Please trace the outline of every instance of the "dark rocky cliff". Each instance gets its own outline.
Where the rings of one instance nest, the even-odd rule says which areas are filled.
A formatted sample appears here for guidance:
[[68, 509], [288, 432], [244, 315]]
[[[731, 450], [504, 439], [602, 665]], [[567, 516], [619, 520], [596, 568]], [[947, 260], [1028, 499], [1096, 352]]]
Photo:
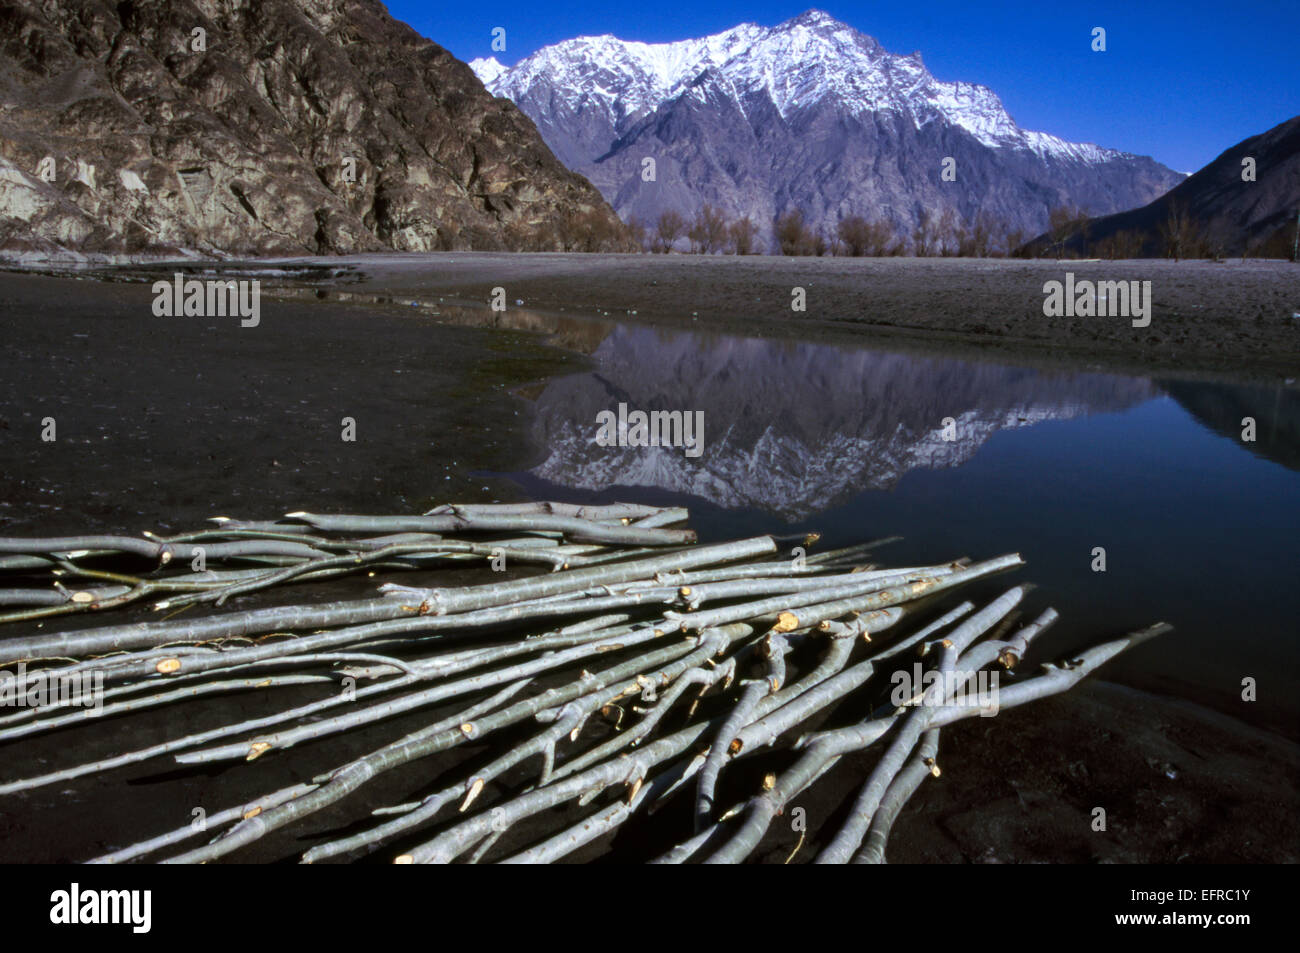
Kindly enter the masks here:
[[375, 0], [122, 0], [12, 0], [0, 3], [0, 243], [7, 256], [74, 252], [227, 255], [296, 255], [369, 251], [625, 249], [627, 238], [615, 215], [592, 185], [557, 162], [529, 119], [508, 101], [493, 98], [464, 63], [394, 19]]

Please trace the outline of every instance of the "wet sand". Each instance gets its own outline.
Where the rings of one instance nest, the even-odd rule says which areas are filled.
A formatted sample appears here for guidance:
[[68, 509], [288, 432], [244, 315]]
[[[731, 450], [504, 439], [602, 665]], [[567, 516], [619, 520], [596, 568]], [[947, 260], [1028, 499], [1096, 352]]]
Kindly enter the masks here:
[[[887, 858], [893, 863], [1294, 863], [1300, 860], [1300, 817], [1295, 808], [1300, 782], [1300, 750], [1294, 743], [1188, 701], [1167, 698], [1101, 680], [1087, 680], [1067, 694], [993, 717], [960, 722], [940, 735], [939, 778], [931, 778], [899, 816]], [[1094, 809], [1106, 810], [1106, 831], [1093, 830]], [[866, 758], [843, 769], [862, 776]]]
[[[0, 386], [0, 534], [188, 528], [211, 514], [267, 518], [290, 509], [417, 511], [442, 500], [506, 497], [509, 485], [471, 476], [473, 471], [522, 469], [535, 453], [523, 440], [522, 404], [509, 391], [581, 360], [520, 332], [448, 326], [410, 309], [300, 300], [265, 302], [259, 329], [240, 329], [237, 319], [154, 319], [148, 285], [6, 275], [0, 279], [0, 310], [6, 322], [4, 373]], [[952, 728], [940, 749], [941, 778], [929, 781], [899, 820], [891, 861], [1210, 862], [1239, 860], [1294, 861], [1300, 852], [1295, 801], [1300, 774], [1300, 745], [1179, 700], [1093, 683], [1055, 700]], [[73, 860], [187, 823], [195, 805], [213, 811], [304, 778], [437, 716], [436, 710], [393, 721], [379, 733], [333, 739], [256, 762], [211, 771], [180, 770], [161, 760], [0, 800], [0, 860]], [[180, 708], [165, 720], [129, 717], [111, 735], [76, 730], [0, 747], [7, 777], [88, 758], [125, 738], [144, 743], [259, 710], [266, 702], [253, 695]], [[679, 803], [648, 823], [591, 846], [573, 859], [637, 860], [663, 846], [664, 831], [683, 820]], [[845, 808], [873, 758], [850, 759], [801, 800], [814, 830]], [[393, 773], [367, 794], [376, 804], [402, 800], [460, 761], [484, 758], [483, 746], [469, 746]], [[310, 843], [293, 832], [272, 837], [237, 860], [289, 860]], [[773, 830], [758, 856], [780, 863], [798, 840], [784, 827]], [[751, 789], [770, 762], [761, 756], [730, 778], [738, 793]], [[303, 597], [362, 593], [374, 580], [351, 580], [334, 588], [303, 587]], [[322, 833], [360, 815], [352, 804], [346, 811], [328, 812], [307, 830]], [[1088, 824], [1092, 806], [1107, 807], [1110, 831], [1094, 834]], [[57, 418], [59, 439], [50, 445], [38, 439], [43, 416]], [[358, 420], [358, 442], [339, 440], [340, 417]], [[504, 779], [508, 788], [527, 783], [520, 770]], [[794, 862], [809, 859], [815, 845], [806, 843]]]
[[[421, 511], [447, 499], [490, 499], [505, 491], [501, 482], [473, 476], [476, 470], [507, 471], [531, 454], [519, 422], [523, 404], [505, 395], [513, 388], [578, 365], [579, 356], [545, 345], [536, 335], [450, 326], [421, 315], [264, 299], [260, 326], [242, 329], [237, 318], [157, 318], [147, 285], [7, 275], [0, 277], [0, 309], [6, 327], [0, 381], [0, 533], [50, 535], [92, 526], [111, 532], [191, 526], [212, 516], [276, 515], [297, 509]], [[57, 440], [42, 441], [42, 419], [54, 417]], [[356, 420], [356, 441], [342, 440], [344, 417]]]

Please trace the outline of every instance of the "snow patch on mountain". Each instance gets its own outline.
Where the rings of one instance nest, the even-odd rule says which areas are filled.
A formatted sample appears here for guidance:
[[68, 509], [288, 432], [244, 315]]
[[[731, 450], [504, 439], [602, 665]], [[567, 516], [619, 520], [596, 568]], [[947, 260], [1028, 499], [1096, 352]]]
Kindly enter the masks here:
[[501, 63], [494, 57], [472, 59], [468, 64], [485, 86], [489, 86], [499, 77], [508, 70], [508, 67]]

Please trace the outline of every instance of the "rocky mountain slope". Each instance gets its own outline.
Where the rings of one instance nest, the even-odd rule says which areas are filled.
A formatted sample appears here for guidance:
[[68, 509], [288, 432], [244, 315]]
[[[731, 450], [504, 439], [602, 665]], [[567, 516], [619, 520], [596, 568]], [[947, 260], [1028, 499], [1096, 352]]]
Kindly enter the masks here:
[[[1183, 180], [1181, 175], [1148, 158], [1020, 129], [991, 89], [966, 82], [940, 82], [927, 71], [918, 52], [905, 57], [885, 51], [876, 40], [815, 9], [772, 28], [748, 24], [705, 38], [666, 44], [631, 43], [611, 36], [581, 37], [545, 48], [507, 69], [491, 58], [470, 63], [492, 92], [513, 101], [532, 118], [558, 158], [593, 181], [624, 218], [652, 220], [671, 207], [689, 216], [707, 201], [734, 217], [749, 215], [766, 233], [776, 214], [800, 207], [809, 223], [825, 232], [849, 214], [888, 219], [903, 233], [912, 230], [923, 212], [951, 208], [968, 223], [979, 213], [1034, 234], [1046, 227], [1050, 208], [1069, 203], [1099, 215], [1144, 204]], [[944, 158], [955, 159], [956, 181], [941, 179]], [[642, 179], [645, 158], [655, 158], [655, 181]]]
[[491, 97], [466, 65], [391, 17], [377, 0], [40, 0], [0, 2], [0, 246], [10, 257], [72, 252], [228, 255], [284, 255], [380, 250], [626, 248], [624, 229], [594, 187], [558, 163], [529, 119], [509, 102]]
[[[1285, 257], [1292, 253], [1297, 216], [1300, 212], [1300, 115], [1234, 145], [1174, 189], [1143, 207], [1086, 221], [1084, 227], [1072, 226], [1064, 247], [1076, 253], [1091, 254], [1119, 251], [1118, 257], [1173, 255], [1175, 242], [1181, 257], [1206, 257], [1217, 254], [1236, 255], [1246, 251], [1268, 257]], [[1052, 236], [1042, 235], [1031, 245], [1036, 252], [1054, 244]], [[1242, 163], [1252, 159], [1252, 172]]]

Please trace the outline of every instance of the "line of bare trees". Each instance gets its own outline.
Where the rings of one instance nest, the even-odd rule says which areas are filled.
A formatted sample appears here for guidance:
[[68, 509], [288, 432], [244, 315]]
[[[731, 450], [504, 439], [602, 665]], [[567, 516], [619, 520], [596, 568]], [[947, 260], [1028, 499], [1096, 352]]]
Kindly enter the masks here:
[[[910, 234], [903, 234], [892, 222], [853, 215], [841, 220], [833, 231], [825, 232], [809, 227], [801, 210], [792, 209], [780, 214], [773, 225], [769, 247], [786, 256], [888, 257], [892, 256], [997, 257], [1015, 255], [1029, 236], [1022, 229], [1006, 228], [983, 211], [967, 224], [950, 208], [937, 213], [923, 212], [919, 223]], [[759, 254], [765, 250], [760, 239], [760, 227], [749, 216], [730, 221], [722, 210], [707, 203], [689, 220], [676, 210], [665, 210], [652, 225], [634, 222], [632, 228], [645, 250], [664, 254], [678, 249], [684, 240], [692, 254]]]
[[[1153, 255], [1174, 258], [1224, 258], [1235, 245], [1224, 229], [1208, 228], [1175, 201], [1166, 219], [1153, 230], [1131, 229], [1093, 239], [1091, 214], [1069, 203], [1050, 210], [1048, 231], [1036, 242], [1024, 229], [1010, 227], [983, 210], [967, 222], [951, 207], [936, 211], [924, 210], [910, 232], [903, 232], [892, 222], [853, 214], [839, 221], [832, 232], [811, 228], [800, 209], [789, 210], [776, 217], [768, 242], [760, 241], [760, 227], [749, 216], [731, 220], [716, 205], [704, 204], [690, 220], [675, 210], [667, 210], [651, 225], [633, 222], [630, 227], [645, 250], [665, 254], [686, 245], [691, 254], [760, 254], [770, 249], [784, 256], [892, 257], [1030, 257], [1127, 259]], [[1273, 253], [1280, 258], [1291, 253], [1280, 240], [1260, 241], [1243, 254]]]
[[1125, 259], [1154, 256], [1221, 260], [1231, 254], [1267, 257], [1291, 257], [1295, 244], [1285, 227], [1242, 248], [1242, 239], [1222, 225], [1206, 225], [1178, 201], [1171, 201], [1165, 219], [1152, 227], [1128, 229], [1093, 239], [1091, 214], [1069, 203], [1050, 210], [1048, 232], [1031, 243], [1025, 230], [1006, 226], [981, 209], [968, 223], [951, 206], [938, 211], [924, 210], [910, 233], [903, 233], [890, 221], [855, 215], [843, 218], [831, 232], [811, 228], [799, 208], [786, 211], [774, 221], [769, 241], [760, 241], [761, 227], [748, 216], [732, 220], [720, 208], [705, 203], [690, 220], [675, 210], [667, 210], [651, 225], [632, 220], [625, 231], [612, 217], [591, 209], [571, 212], [554, 224], [555, 244], [566, 251], [626, 251], [628, 234], [646, 250], [661, 253], [675, 251], [684, 240], [691, 254], [761, 254], [770, 249], [789, 256], [893, 257], [1032, 257]]
[[686, 238], [691, 254], [727, 254], [748, 255], [758, 253], [758, 226], [749, 216], [730, 221], [721, 209], [706, 203], [698, 211], [694, 219], [689, 221], [676, 210], [666, 210], [651, 227], [636, 221], [631, 227], [646, 250], [662, 254], [672, 251], [680, 240]]
[[833, 255], [851, 257], [885, 257], [910, 255], [918, 257], [1000, 257], [1015, 254], [1028, 238], [1024, 230], [1007, 227], [982, 210], [971, 222], [963, 221], [952, 207], [938, 212], [924, 210], [910, 234], [901, 233], [892, 222], [855, 215], [841, 219], [833, 234], [828, 235], [815, 231], [805, 224], [802, 213], [798, 209], [787, 211], [778, 218], [775, 228], [776, 243], [784, 255]]

